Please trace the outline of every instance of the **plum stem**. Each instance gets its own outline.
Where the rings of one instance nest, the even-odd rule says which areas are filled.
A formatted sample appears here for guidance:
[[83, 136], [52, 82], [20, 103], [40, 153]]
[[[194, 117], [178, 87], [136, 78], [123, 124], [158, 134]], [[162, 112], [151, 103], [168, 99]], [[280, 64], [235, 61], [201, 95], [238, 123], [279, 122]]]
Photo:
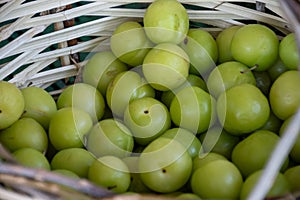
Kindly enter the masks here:
[[258, 68], [258, 66], [260, 65], [256, 64], [255, 65], [248, 69], [246, 69], [240, 72], [243, 73], [241, 74], [247, 73], [254, 70]]

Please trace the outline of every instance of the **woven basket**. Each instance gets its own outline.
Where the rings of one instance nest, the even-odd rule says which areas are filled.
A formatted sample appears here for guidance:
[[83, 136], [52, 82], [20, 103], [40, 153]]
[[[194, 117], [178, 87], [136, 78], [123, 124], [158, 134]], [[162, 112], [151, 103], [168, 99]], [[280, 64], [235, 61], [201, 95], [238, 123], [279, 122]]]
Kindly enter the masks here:
[[[53, 95], [57, 95], [68, 85], [80, 80], [81, 71], [88, 59], [89, 53], [106, 47], [113, 30], [121, 23], [127, 20], [141, 21], [146, 8], [153, 0], [93, 0], [89, 1], [67, 0], [37, 0], [33, 1], [25, 0], [0, 0], [0, 80], [6, 80], [15, 84], [19, 87], [37, 86], [46, 89]], [[222, 30], [233, 25], [242, 25], [250, 23], [259, 23], [266, 24], [274, 30], [280, 38], [291, 32], [293, 28], [287, 20], [279, 2], [274, 0], [262, 0], [258, 1], [252, 0], [231, 0], [227, 1], [215, 0], [180, 0], [187, 8], [191, 23], [191, 26], [207, 30], [215, 36]], [[6, 174], [0, 174], [0, 182], [6, 182], [5, 188], [0, 186], [0, 199], [53, 199], [54, 195], [46, 198], [45, 193], [31, 192], [21, 194], [7, 188], [6, 185], [13, 185], [14, 179]], [[56, 184], [36, 186], [42, 184], [44, 179], [39, 176], [28, 177], [39, 183], [32, 184], [38, 191], [47, 188], [53, 191], [57, 191]], [[123, 195], [109, 198], [132, 199], [152, 199], [152, 197], [139, 196], [129, 197]], [[79, 180], [76, 195], [85, 192], [80, 191], [80, 186], [85, 189], [89, 183], [84, 180]], [[28, 184], [29, 180], [24, 177], [18, 177], [21, 183]], [[81, 194], [79, 199], [91, 199], [88, 195]], [[37, 174], [49, 177], [42, 172]]]

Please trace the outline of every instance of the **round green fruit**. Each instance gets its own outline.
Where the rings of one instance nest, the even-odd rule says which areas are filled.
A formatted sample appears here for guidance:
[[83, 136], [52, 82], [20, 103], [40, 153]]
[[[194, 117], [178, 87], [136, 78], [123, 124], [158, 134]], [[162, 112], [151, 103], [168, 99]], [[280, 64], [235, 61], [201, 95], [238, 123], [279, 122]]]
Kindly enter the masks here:
[[51, 166], [52, 170], [63, 169], [68, 170], [74, 173], [78, 176], [82, 178], [87, 178], [88, 176], [88, 172], [89, 168], [94, 161], [95, 159], [90, 152], [82, 148], [67, 148], [69, 149], [64, 149], [57, 152], [53, 157], [51, 161]]
[[[280, 138], [278, 135], [270, 131], [264, 130], [259, 130], [251, 134], [241, 141], [236, 145], [232, 152], [232, 161], [239, 169], [244, 177], [248, 177], [252, 173], [256, 171], [264, 168], [264, 167]], [[289, 160], [287, 157], [283, 166], [281, 167], [283, 171], [288, 165]]]
[[38, 122], [48, 131], [49, 123], [52, 117], [57, 110], [57, 106], [55, 101], [53, 97], [45, 90], [41, 88], [33, 86], [21, 89], [25, 102], [25, 105], [24, 112], [21, 117], [33, 118]]
[[130, 129], [133, 135], [136, 142], [141, 145], [145, 145], [149, 143], [153, 140], [158, 137], [164, 132], [171, 127], [171, 120], [169, 112], [166, 106], [155, 98], [147, 97], [137, 99], [131, 102], [127, 107], [124, 113], [124, 122], [126, 126]]
[[201, 153], [197, 156], [193, 158], [193, 172], [195, 172], [198, 168], [202, 167], [207, 164], [213, 161], [218, 160], [229, 160], [226, 157], [218, 153], [210, 152], [206, 153], [200, 152]]
[[281, 40], [281, 41], [279, 45], [279, 56], [285, 66], [291, 70], [297, 70], [299, 66], [300, 62], [299, 49], [298, 51], [297, 43], [295, 35], [295, 33], [291, 33], [287, 35]]
[[133, 149], [134, 144], [134, 140], [131, 131], [121, 122], [116, 119], [109, 118], [100, 121], [96, 124], [93, 127], [89, 133], [86, 138], [86, 146], [87, 150], [91, 152], [95, 157], [107, 156], [108, 155], [114, 156], [122, 158], [130, 155]]
[[233, 87], [234, 86], [239, 85], [245, 83], [256, 85], [255, 75], [251, 72], [247, 66], [239, 62], [235, 61], [228, 61], [230, 62], [225, 62], [217, 66], [209, 75], [207, 81], [207, 86], [209, 91], [213, 96], [217, 98], [221, 93]]
[[25, 106], [25, 101], [21, 91], [14, 84], [4, 81], [0, 81], [0, 130], [8, 127], [18, 120], [21, 116], [23, 113]]
[[291, 167], [287, 169], [284, 173], [284, 175], [289, 183], [291, 191], [292, 192], [296, 192], [300, 190], [300, 165], [296, 165], [296, 166]]
[[[286, 195], [287, 194], [290, 192], [290, 187], [287, 179], [282, 173], [278, 173], [278, 174], [272, 185], [270, 189], [266, 195], [266, 198], [274, 198]], [[240, 199], [242, 200], [246, 200], [250, 193], [254, 188], [262, 174], [263, 171], [262, 170], [258, 170], [254, 172], [246, 178], [243, 185], [241, 189]]]
[[63, 91], [59, 96], [57, 100], [57, 105], [58, 109], [64, 108], [67, 107], [72, 107], [80, 109], [88, 113], [91, 117], [94, 123], [95, 122], [96, 122], [102, 118], [104, 114], [105, 106], [105, 102], [103, 97], [101, 93], [94, 87], [88, 84], [84, 83], [76, 83], [72, 85], [63, 90]]
[[144, 16], [143, 21], [146, 33], [148, 37], [152, 42], [157, 43], [172, 43], [179, 44], [185, 37], [188, 31], [189, 27], [189, 17], [185, 8], [181, 3], [176, 0], [156, 0], [150, 4], [147, 9]]
[[263, 126], [269, 118], [270, 108], [268, 100], [260, 90], [260, 89], [253, 85], [245, 83], [240, 85], [235, 86], [222, 93], [219, 97], [217, 101], [217, 112], [220, 123], [223, 125], [225, 130], [229, 133], [238, 136], [244, 135], [256, 130]]
[[190, 156], [193, 158], [199, 155], [199, 154], [201, 147], [201, 143], [199, 139], [191, 132], [185, 129], [181, 128], [171, 128], [163, 133], [160, 137], [164, 137], [177, 140], [179, 142], [186, 148]]
[[185, 50], [188, 55], [190, 59], [191, 66], [190, 69], [190, 73], [198, 75], [200, 75], [203, 77], [208, 73], [214, 68], [216, 67], [216, 63], [218, 59], [218, 50], [216, 41], [210, 33], [204, 30], [198, 29], [189, 29], [187, 36], [184, 40], [184, 41], [180, 43], [180, 46]]
[[92, 119], [89, 114], [82, 110], [77, 108], [70, 107], [66, 107], [58, 110], [53, 116], [50, 122], [49, 127], [49, 139], [51, 143], [56, 150], [60, 150], [68, 148], [79, 147], [83, 147], [83, 140], [85, 135], [89, 132], [93, 125]]
[[199, 168], [192, 174], [191, 181], [191, 187], [193, 192], [199, 196], [206, 199], [238, 199], [241, 187], [243, 183], [243, 179], [241, 174], [239, 170], [234, 164], [227, 160], [217, 160], [208, 163], [205, 165]]
[[219, 33], [216, 39], [216, 41], [218, 49], [218, 63], [222, 63], [230, 61], [232, 61], [235, 59], [232, 57], [231, 48], [230, 50], [231, 46], [232, 38], [233, 38], [235, 33], [241, 26], [232, 26], [225, 29]]
[[264, 25], [260, 24], [248, 24], [238, 29], [235, 33], [232, 39], [231, 46], [231, 52], [234, 59], [245, 64], [250, 67], [257, 66], [256, 71], [265, 71], [270, 67], [276, 62], [278, 57], [279, 41], [276, 35], [273, 30]]
[[211, 124], [214, 123], [216, 117], [215, 110], [215, 99], [208, 93], [202, 89], [198, 87], [194, 86], [190, 86], [182, 89], [176, 95], [172, 101], [170, 107], [170, 112], [171, 118], [174, 124], [180, 128], [184, 128], [194, 133], [200, 133], [206, 131]]
[[145, 58], [142, 66], [142, 70], [146, 80], [154, 89], [161, 91], [165, 91], [174, 89], [178, 87], [185, 82], [189, 74], [189, 69], [190, 65], [189, 61], [189, 57], [182, 48], [175, 44], [169, 43], [163, 43], [157, 45], [151, 49]]
[[300, 76], [299, 71], [295, 70], [290, 70], [281, 74], [273, 83], [270, 90], [269, 97], [270, 105], [274, 114], [279, 118], [279, 119], [284, 120], [293, 115], [299, 107], [300, 105], [300, 97], [299, 88], [298, 88], [300, 84]]
[[138, 163], [140, 174], [141, 179], [146, 186], [152, 190], [156, 192], [163, 193], [169, 193], [174, 192], [186, 184], [191, 174], [192, 168], [192, 160], [185, 147], [176, 140], [162, 137], [160, 137], [148, 144], [141, 154]]
[[117, 26], [112, 35], [110, 39], [110, 46], [112, 51], [117, 58], [130, 66], [137, 66], [143, 63], [144, 58], [152, 46], [151, 42], [148, 39], [145, 33], [144, 29], [138, 22], [134, 21], [126, 21]]
[[[297, 134], [299, 134], [289, 154], [292, 160], [296, 162], [296, 163], [300, 163], [300, 132]], [[287, 128], [289, 126], [293, 119], [293, 116], [290, 117], [283, 121], [283, 122], [279, 130], [279, 135], [282, 136], [284, 135]], [[300, 122], [295, 122], [298, 123]]]
[[98, 185], [114, 192], [119, 193], [123, 193], [127, 191], [130, 185], [130, 174], [127, 166], [120, 158], [112, 156], [103, 156], [94, 161], [89, 168], [88, 173], [88, 179]]
[[83, 82], [88, 84], [98, 89], [103, 96], [105, 96], [106, 95], [106, 91], [110, 81], [119, 73], [128, 70], [128, 67], [122, 62], [110, 51], [102, 51], [96, 53], [92, 55], [86, 64], [83, 69], [82, 76]]
[[176, 88], [175, 89], [162, 92], [160, 101], [163, 102], [169, 109], [171, 102], [175, 96], [177, 92], [178, 92], [182, 89], [186, 87], [192, 86], [196, 86], [201, 88], [202, 89], [206, 91], [208, 91], [207, 87], [205, 82], [200, 76], [192, 74], [189, 74], [186, 80], [183, 84]]
[[50, 170], [50, 166], [49, 162], [43, 153], [35, 149], [31, 148], [20, 148], [12, 153], [12, 155], [16, 160], [17, 162], [26, 167], [34, 168], [37, 169]]
[[146, 97], [155, 97], [155, 91], [145, 80], [138, 72], [132, 71], [126, 71], [120, 73], [112, 80], [108, 86], [106, 94], [106, 101], [108, 106], [111, 110], [114, 116], [119, 117], [123, 117], [125, 110], [129, 103], [135, 99]]
[[15, 151], [21, 148], [32, 148], [37, 150], [43, 153], [46, 152], [48, 145], [48, 137], [46, 132], [42, 126], [35, 120], [31, 118], [21, 118], [18, 120], [13, 124], [9, 127], [1, 131], [0, 132], [0, 143], [2, 143], [7, 149], [11, 151]]

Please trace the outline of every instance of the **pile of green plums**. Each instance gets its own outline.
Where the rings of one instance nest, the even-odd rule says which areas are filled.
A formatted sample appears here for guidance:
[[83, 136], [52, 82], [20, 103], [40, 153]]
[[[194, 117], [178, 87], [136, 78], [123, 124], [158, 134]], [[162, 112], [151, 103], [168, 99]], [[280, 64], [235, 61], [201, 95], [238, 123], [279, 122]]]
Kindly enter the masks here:
[[[257, 181], [274, 148], [300, 106], [300, 78], [298, 68], [300, 61], [294, 33], [279, 36], [268, 26], [260, 24], [251, 24], [229, 27], [214, 35], [203, 29], [190, 27], [187, 9], [178, 0], [157, 0], [148, 5], [144, 15], [143, 22], [127, 21], [118, 25], [110, 38], [110, 50], [91, 53], [83, 71], [83, 82], [70, 85], [55, 99], [44, 89], [33, 86], [21, 89], [6, 81], [0, 81], [0, 141], [20, 163], [28, 167], [41, 168], [75, 178], [85, 178], [98, 185], [120, 194], [128, 192], [158, 194], [179, 198], [204, 199], [246, 199]], [[286, 160], [266, 197], [276, 197], [300, 190], [300, 135]]]

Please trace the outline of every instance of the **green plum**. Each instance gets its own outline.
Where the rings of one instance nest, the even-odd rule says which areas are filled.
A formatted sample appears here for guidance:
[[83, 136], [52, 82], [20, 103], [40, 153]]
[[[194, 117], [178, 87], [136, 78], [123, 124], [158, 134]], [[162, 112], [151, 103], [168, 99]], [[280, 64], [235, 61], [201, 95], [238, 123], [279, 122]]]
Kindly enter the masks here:
[[69, 148], [58, 151], [55, 155], [54, 155], [50, 163], [51, 165], [51, 169], [54, 170], [61, 169], [68, 170], [74, 173], [78, 176], [82, 178], [87, 178], [88, 176], [88, 172], [89, 168], [92, 164], [96, 158], [89, 152], [86, 149], [82, 148]]
[[196, 86], [201, 88], [202, 89], [206, 91], [208, 91], [205, 81], [199, 76], [194, 74], [189, 74], [186, 80], [183, 84], [178, 87], [174, 89], [162, 92], [161, 97], [161, 102], [163, 102], [169, 109], [171, 102], [175, 96], [177, 92], [178, 92], [182, 89], [186, 87], [192, 86]]
[[230, 50], [231, 46], [232, 38], [233, 38], [235, 33], [238, 29], [242, 27], [243, 26], [231, 26], [227, 28], [226, 28], [219, 33], [216, 38], [216, 41], [218, 49], [218, 62], [219, 64], [230, 61], [232, 61], [235, 59], [232, 57], [231, 48]]
[[161, 91], [171, 90], [176, 88], [185, 82], [189, 74], [189, 69], [190, 65], [189, 61], [189, 57], [183, 49], [177, 45], [172, 43], [164, 43], [156, 45], [152, 48], [146, 56], [143, 62], [142, 68], [143, 74], [150, 85], [155, 89]]
[[176, 0], [156, 0], [149, 5], [144, 15], [143, 20], [144, 25], [146, 33], [150, 40], [155, 43], [172, 43], [179, 44], [185, 37], [188, 31], [189, 27], [189, 17], [185, 8], [181, 3]]
[[143, 62], [144, 58], [152, 46], [151, 42], [150, 42], [145, 33], [145, 31], [142, 26], [138, 22], [134, 21], [127, 21], [118, 25], [115, 29], [110, 39], [110, 46], [112, 51], [117, 58], [130, 66], [140, 66]]
[[296, 192], [300, 190], [300, 165], [296, 165], [296, 166], [291, 167], [287, 169], [284, 173], [284, 175], [289, 183], [291, 191], [292, 192]]
[[19, 119], [23, 113], [25, 106], [25, 101], [21, 91], [15, 85], [6, 81], [0, 81], [0, 130], [3, 129], [7, 128]]
[[108, 106], [111, 110], [114, 116], [117, 118], [123, 117], [125, 110], [129, 103], [135, 99], [146, 97], [155, 97], [155, 91], [145, 80], [138, 72], [132, 71], [126, 71], [120, 73], [112, 80], [108, 86], [106, 94], [106, 102]]
[[85, 143], [87, 150], [91, 152], [95, 157], [105, 156], [109, 155], [118, 157], [122, 158], [130, 155], [133, 149], [134, 144], [134, 140], [131, 132], [121, 121], [112, 118], [108, 118], [100, 121], [96, 124], [93, 127], [86, 137], [86, 143]]
[[233, 57], [236, 60], [243, 63], [249, 67], [253, 67], [256, 66], [255, 71], [264, 71], [271, 67], [277, 60], [278, 56], [279, 40], [277, 36], [274, 31], [265, 25], [259, 24], [247, 24], [237, 30], [233, 36], [230, 49]]
[[83, 82], [88, 84], [98, 89], [100, 93], [104, 96], [106, 95], [106, 91], [109, 83], [118, 73], [125, 71], [129, 70], [128, 69], [127, 65], [119, 60], [111, 51], [103, 51], [93, 54], [85, 65], [82, 72], [82, 76]]
[[[286, 195], [290, 192], [290, 187], [287, 179], [282, 173], [278, 173], [278, 174], [272, 185], [270, 189], [266, 195], [266, 198], [275, 198]], [[255, 186], [255, 185], [258, 181], [262, 173], [262, 170], [258, 170], [250, 174], [245, 180], [243, 185], [241, 189], [240, 199], [242, 200], [246, 200], [252, 190]]]
[[49, 128], [49, 139], [51, 143], [56, 150], [60, 150], [68, 148], [77, 147], [83, 147], [83, 140], [85, 135], [89, 132], [93, 125], [92, 119], [88, 113], [80, 109], [71, 107], [67, 107], [58, 110], [53, 116], [50, 121]]
[[[258, 170], [263, 169], [280, 138], [277, 134], [267, 130], [258, 130], [248, 136], [237, 144], [234, 148], [232, 152], [232, 161], [239, 169], [244, 177], [248, 177], [252, 173]], [[285, 170], [289, 162], [289, 158], [286, 158], [283, 167], [282, 165], [282, 170]]]
[[13, 124], [9, 127], [1, 131], [0, 132], [0, 141], [7, 149], [11, 151], [15, 151], [21, 148], [25, 148], [26, 147], [35, 149], [43, 153], [47, 151], [48, 145], [48, 137], [46, 132], [40, 123], [39, 123], [35, 120], [31, 118], [21, 118], [18, 120]]
[[193, 158], [199, 155], [199, 154], [201, 147], [201, 143], [199, 139], [191, 132], [185, 129], [181, 128], [171, 128], [163, 133], [160, 137], [164, 137], [177, 140], [179, 142], [186, 148], [190, 156]]
[[229, 133], [234, 135], [239, 136], [245, 135], [260, 128], [265, 124], [269, 117], [270, 112], [270, 108], [268, 100], [260, 90], [260, 89], [251, 84], [245, 83], [240, 85], [235, 86], [222, 93], [217, 100], [217, 112], [218, 118], [221, 124], [224, 125], [224, 129]]
[[27, 117], [35, 119], [38, 122], [48, 131], [49, 123], [52, 117], [57, 110], [57, 106], [55, 101], [53, 97], [45, 90], [41, 88], [34, 86], [33, 86], [21, 89], [25, 102], [25, 105], [24, 112], [21, 117]]
[[[296, 163], [300, 163], [300, 134], [295, 141], [295, 142], [289, 154], [292, 160], [296, 162]], [[287, 128], [292, 121], [293, 120], [293, 116], [290, 117], [283, 121], [283, 122], [278, 132], [279, 132], [279, 135], [282, 136], [284, 135]], [[299, 123], [298, 121], [297, 123]]]
[[210, 152], [206, 153], [200, 152], [200, 154], [196, 157], [193, 158], [193, 172], [195, 172], [198, 168], [202, 167], [207, 164], [213, 161], [218, 160], [229, 160], [226, 157], [218, 153]]
[[300, 95], [299, 90], [300, 80], [299, 71], [295, 70], [290, 70], [283, 73], [275, 80], [271, 86], [270, 92], [269, 95], [270, 106], [271, 106], [273, 112], [279, 119], [284, 120], [291, 116], [295, 113], [297, 109], [300, 105]]
[[28, 167], [36, 169], [50, 170], [50, 166], [49, 162], [43, 153], [35, 149], [27, 147], [23, 148], [21, 148], [13, 152], [12, 151], [12, 155], [16, 160], [17, 162], [26, 167]]
[[198, 75], [200, 75], [203, 77], [207, 74], [213, 69], [215, 68], [217, 60], [218, 60], [218, 51], [217, 44], [215, 40], [211, 34], [207, 31], [199, 29], [193, 28], [194, 29], [189, 29], [187, 36], [184, 40], [180, 45], [186, 52], [189, 56], [191, 65], [190, 69], [190, 73]]
[[133, 135], [136, 142], [141, 145], [145, 145], [149, 143], [159, 136], [164, 132], [171, 127], [171, 121], [170, 114], [166, 106], [162, 103], [156, 99], [151, 97], [145, 97], [143, 98], [137, 99], [131, 102], [127, 107], [124, 113], [124, 123], [131, 131]]
[[127, 191], [130, 185], [130, 174], [127, 166], [120, 158], [113, 156], [104, 156], [94, 160], [94, 161], [89, 168], [88, 173], [88, 179], [98, 185], [114, 192], [119, 193], [123, 193]]
[[297, 70], [300, 64], [300, 60], [299, 51], [297, 45], [296, 36], [295, 38], [295, 33], [290, 33], [284, 37], [280, 42], [279, 47], [279, 56], [282, 61], [287, 68], [291, 70]]
[[210, 93], [211, 94], [216, 98], [223, 92], [233, 87], [234, 86], [239, 85], [244, 83], [248, 83], [256, 86], [256, 82], [254, 74], [251, 72], [247, 66], [239, 62], [235, 61], [229, 61], [221, 64], [216, 67], [209, 75], [207, 81], [207, 86]]
[[146, 186], [152, 190], [156, 192], [163, 193], [169, 193], [174, 192], [179, 189], [187, 183], [191, 174], [192, 168], [192, 160], [190, 156], [185, 147], [176, 140], [163, 137], [159, 137], [146, 146], [146, 147], [140, 155], [138, 165], [141, 179]]
[[227, 160], [216, 160], [210, 162], [194, 171], [191, 178], [191, 186], [193, 193], [194, 193], [205, 199], [239, 199], [240, 190], [243, 184], [243, 178], [238, 168], [231, 162]]
[[170, 112], [171, 118], [174, 124], [179, 127], [184, 128], [194, 133], [200, 133], [206, 131], [210, 125], [214, 123], [216, 118], [215, 105], [215, 99], [208, 93], [202, 89], [196, 86], [192, 86], [181, 89], [176, 95], [172, 101], [170, 107]]
[[58, 109], [69, 107], [79, 108], [79, 109], [83, 110], [89, 114], [94, 122], [96, 122], [102, 118], [104, 114], [105, 106], [105, 102], [104, 98], [100, 92], [94, 87], [88, 84], [84, 83], [76, 83], [72, 85], [65, 88], [59, 96], [57, 100], [57, 105]]

